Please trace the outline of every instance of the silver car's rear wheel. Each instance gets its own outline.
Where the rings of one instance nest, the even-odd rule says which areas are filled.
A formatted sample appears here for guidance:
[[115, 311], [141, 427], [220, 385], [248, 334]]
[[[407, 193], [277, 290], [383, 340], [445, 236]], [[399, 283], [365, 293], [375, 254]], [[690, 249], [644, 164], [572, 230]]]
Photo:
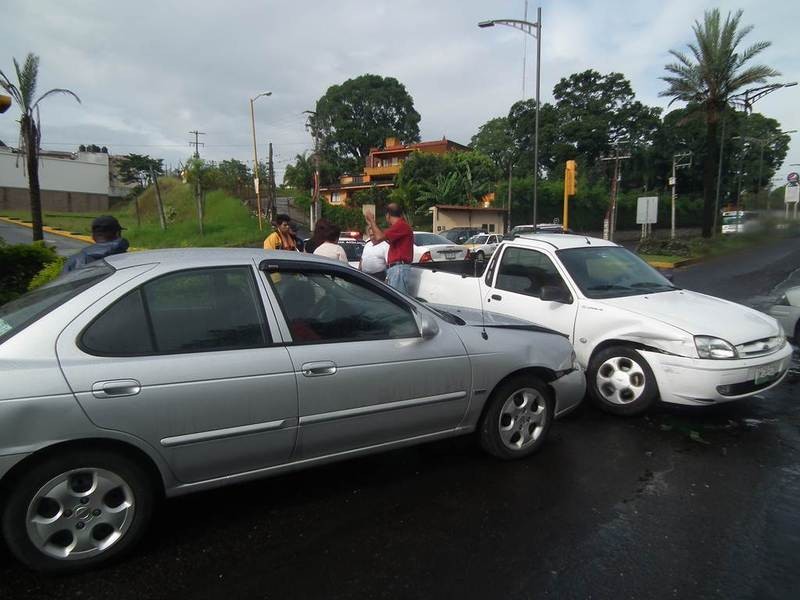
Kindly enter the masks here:
[[495, 389], [488, 401], [478, 427], [481, 444], [486, 451], [499, 458], [506, 459], [524, 458], [539, 449], [545, 440], [554, 415], [554, 402], [551, 390], [543, 381], [532, 375], [522, 374], [510, 378]]
[[499, 433], [504, 445], [512, 451], [518, 451], [532, 444], [542, 435], [548, 416], [544, 397], [536, 388], [526, 387], [515, 391], [507, 399], [503, 405], [498, 422]]
[[120, 475], [106, 469], [94, 468], [70, 470], [53, 478], [38, 490], [29, 503], [27, 514], [27, 533], [32, 544], [45, 555], [64, 560], [77, 560], [97, 555], [109, 549], [125, 535], [133, 520], [136, 508], [135, 498], [130, 486]]
[[153, 510], [159, 483], [146, 469], [146, 465], [126, 455], [108, 451], [71, 450], [39, 459], [33, 458], [29, 465], [23, 464], [10, 482], [2, 513], [2, 533], [12, 553], [30, 568], [51, 573], [73, 572], [112, 560], [134, 546], [145, 530]]

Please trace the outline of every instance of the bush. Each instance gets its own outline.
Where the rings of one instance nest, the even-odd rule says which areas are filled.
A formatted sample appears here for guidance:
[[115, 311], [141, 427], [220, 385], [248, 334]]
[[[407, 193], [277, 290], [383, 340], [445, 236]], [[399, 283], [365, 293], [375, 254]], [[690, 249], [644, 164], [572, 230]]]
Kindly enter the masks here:
[[46, 284], [55, 279], [61, 274], [66, 259], [62, 257], [57, 257], [54, 261], [48, 264], [35, 275], [31, 280], [28, 286], [28, 291], [31, 291]]
[[690, 244], [685, 241], [677, 239], [673, 240], [668, 239], [664, 240], [649, 238], [641, 242], [637, 248], [637, 253], [649, 255], [660, 255], [688, 257], [692, 255], [692, 248]]
[[42, 269], [46, 265], [58, 259], [54, 250], [48, 248], [39, 242], [31, 245], [24, 244], [14, 245], [0, 245], [0, 305], [7, 303], [27, 291], [30, 282]]

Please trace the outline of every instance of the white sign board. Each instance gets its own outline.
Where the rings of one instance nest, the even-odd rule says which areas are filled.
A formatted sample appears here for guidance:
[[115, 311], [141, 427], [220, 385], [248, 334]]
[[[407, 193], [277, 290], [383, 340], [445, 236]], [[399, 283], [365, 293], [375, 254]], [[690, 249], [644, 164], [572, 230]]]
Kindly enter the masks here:
[[784, 200], [786, 204], [797, 204], [800, 200], [800, 186], [796, 185], [787, 185], [785, 188], [785, 198]]
[[640, 197], [637, 201], [637, 213], [636, 224], [653, 224], [657, 223], [658, 197]]

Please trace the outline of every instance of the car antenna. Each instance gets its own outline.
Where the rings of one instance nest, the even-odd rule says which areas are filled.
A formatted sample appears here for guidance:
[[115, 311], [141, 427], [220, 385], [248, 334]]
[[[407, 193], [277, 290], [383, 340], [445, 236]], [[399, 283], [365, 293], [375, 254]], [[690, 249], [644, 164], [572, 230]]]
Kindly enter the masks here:
[[591, 245], [591, 242], [587, 235], [586, 239], [586, 243], [587, 245]]
[[488, 340], [488, 334], [486, 330], [485, 314], [484, 309], [484, 305], [482, 293], [480, 283], [480, 278], [477, 274], [477, 261], [473, 261], [473, 271], [475, 274], [475, 279], [478, 287], [481, 309], [481, 321], [482, 329], [481, 336], [484, 340]]

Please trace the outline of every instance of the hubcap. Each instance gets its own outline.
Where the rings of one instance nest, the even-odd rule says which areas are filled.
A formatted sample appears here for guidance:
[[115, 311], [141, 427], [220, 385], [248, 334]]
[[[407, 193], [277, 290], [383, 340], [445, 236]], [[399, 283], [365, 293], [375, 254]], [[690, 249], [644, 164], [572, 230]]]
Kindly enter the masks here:
[[642, 368], [638, 363], [627, 357], [614, 357], [605, 361], [597, 371], [596, 382], [597, 388], [602, 396], [608, 401], [615, 404], [628, 404], [638, 399], [644, 392], [646, 380], [645, 374]]
[[533, 388], [523, 388], [512, 393], [505, 402], [500, 413], [498, 426], [501, 439], [504, 445], [511, 450], [520, 450], [534, 443], [541, 435], [547, 419], [545, 400], [539, 391]]
[[108, 470], [96, 468], [74, 469], [58, 475], [45, 484], [35, 495], [29, 505], [26, 520], [28, 536], [35, 547], [50, 557], [67, 560], [83, 559], [104, 552], [119, 540], [126, 533], [133, 519], [135, 508], [133, 491], [120, 476]]

